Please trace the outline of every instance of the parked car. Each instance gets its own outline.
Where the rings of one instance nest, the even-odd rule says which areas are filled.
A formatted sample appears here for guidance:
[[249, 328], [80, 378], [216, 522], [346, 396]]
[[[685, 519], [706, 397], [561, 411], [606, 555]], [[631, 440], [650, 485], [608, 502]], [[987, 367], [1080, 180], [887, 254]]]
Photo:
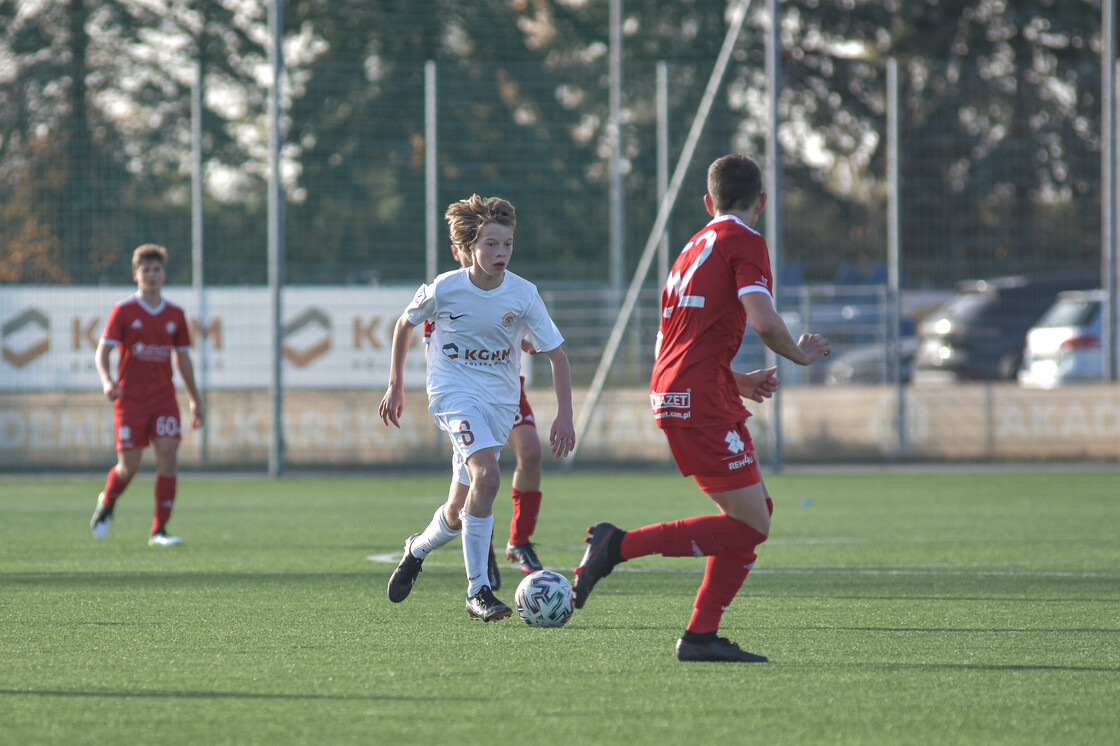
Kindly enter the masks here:
[[1025, 387], [1050, 388], [1071, 383], [1102, 380], [1104, 369], [1104, 354], [1102, 342], [1104, 292], [1099, 290], [1061, 292], [1055, 302], [1026, 336], [1022, 366], [1018, 373], [1018, 381]]
[[915, 359], [914, 378], [915, 383], [979, 380], [1014, 380], [1021, 365], [1025, 334], [1050, 306], [1061, 291], [1091, 289], [1099, 286], [1099, 277], [1090, 275], [1032, 277], [1022, 276], [970, 281], [959, 284], [957, 293], [922, 321], [918, 326], [919, 346]]
[[[881, 384], [890, 382], [890, 367], [888, 361], [888, 345], [881, 343], [854, 346], [844, 351], [838, 356], [829, 359], [825, 366], [825, 377], [825, 385]], [[909, 336], [900, 338], [900, 346], [899, 375], [902, 383], [910, 383], [913, 373], [913, 361], [918, 348], [917, 337]]]

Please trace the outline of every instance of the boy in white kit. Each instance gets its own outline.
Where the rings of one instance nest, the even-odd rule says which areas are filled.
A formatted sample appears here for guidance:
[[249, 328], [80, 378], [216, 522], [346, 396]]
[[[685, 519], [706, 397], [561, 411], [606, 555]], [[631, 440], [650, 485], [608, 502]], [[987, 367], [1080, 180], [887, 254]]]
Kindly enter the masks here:
[[408, 538], [403, 558], [388, 582], [388, 599], [398, 604], [409, 595], [427, 554], [461, 534], [469, 586], [466, 603], [468, 617], [489, 622], [510, 616], [513, 610], [495, 597], [488, 583], [487, 563], [493, 524], [492, 506], [500, 484], [498, 456], [509, 435], [519, 409], [521, 339], [527, 334], [551, 363], [558, 411], [550, 432], [551, 451], [558, 457], [568, 456], [575, 444], [569, 364], [562, 347], [563, 340], [533, 284], [506, 270], [512, 252], [516, 221], [514, 207], [505, 199], [474, 196], [450, 205], [446, 214], [453, 245], [472, 255], [472, 266], [443, 274], [421, 287], [394, 327], [389, 386], [378, 410], [384, 422], [399, 427], [404, 405], [403, 368], [414, 328], [430, 320], [435, 324], [427, 358], [427, 388], [430, 415], [451, 439], [453, 478], [466, 489], [453, 490], [423, 531]]

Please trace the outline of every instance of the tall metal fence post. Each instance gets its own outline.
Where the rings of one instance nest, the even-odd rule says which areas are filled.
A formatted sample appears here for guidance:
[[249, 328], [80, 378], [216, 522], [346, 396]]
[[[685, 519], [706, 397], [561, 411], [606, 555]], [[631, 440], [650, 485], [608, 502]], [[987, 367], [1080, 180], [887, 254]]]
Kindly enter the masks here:
[[[669, 142], [668, 119], [668, 69], [665, 61], [658, 61], [656, 65], [657, 157], [657, 197], [660, 204], [668, 190], [669, 176]], [[657, 277], [663, 281], [667, 276], [669, 269], [669, 238], [667, 228], [662, 236], [658, 252]]]
[[[770, 30], [767, 38], [765, 67], [768, 86], [770, 129], [767, 136], [768, 190], [773, 197], [767, 206], [766, 215], [766, 239], [771, 252], [772, 271], [776, 279], [776, 285], [780, 281], [782, 264], [782, 187], [781, 146], [778, 138], [779, 116], [779, 98], [781, 87], [781, 64], [780, 9], [778, 0], [768, 0], [768, 11], [770, 19]], [[780, 388], [773, 396], [773, 410], [772, 468], [774, 472], [781, 472], [783, 468], [782, 392]], [[777, 365], [781, 374], [783, 360], [767, 347], [766, 354], [767, 365]], [[776, 292], [784, 292], [780, 286]]]
[[1108, 381], [1116, 382], [1120, 373], [1120, 352], [1117, 348], [1118, 313], [1117, 260], [1116, 250], [1118, 197], [1117, 192], [1117, 144], [1116, 121], [1117, 116], [1116, 0], [1103, 0], [1102, 5], [1102, 99], [1101, 103], [1102, 167], [1102, 192], [1101, 197], [1102, 219], [1101, 233], [1102, 241], [1102, 286], [1104, 293], [1102, 312], [1102, 351], [1104, 355], [1103, 378]]
[[282, 292], [285, 276], [285, 241], [283, 188], [280, 171], [280, 149], [282, 144], [280, 91], [283, 69], [283, 29], [282, 0], [271, 0], [269, 14], [270, 41], [269, 52], [271, 74], [268, 104], [269, 144], [268, 224], [268, 276], [271, 316], [271, 367], [270, 394], [272, 421], [269, 454], [269, 475], [273, 478], [283, 476], [284, 462], [282, 355], [283, 335]]
[[888, 311], [886, 315], [889, 326], [887, 332], [891, 381], [896, 389], [896, 409], [895, 414], [896, 448], [900, 455], [906, 451], [906, 391], [902, 375], [901, 320], [901, 284], [900, 271], [901, 249], [900, 217], [901, 177], [899, 157], [900, 129], [900, 110], [898, 64], [897, 58], [890, 58], [887, 62], [886, 90], [887, 98], [887, 141], [888, 225], [888, 291], [887, 295]]
[[617, 308], [625, 276], [623, 204], [621, 125], [622, 77], [622, 0], [610, 0], [609, 55], [608, 59], [609, 73], [608, 89], [609, 99], [608, 135], [610, 139], [609, 210], [610, 228], [609, 232], [610, 248], [609, 281], [612, 290], [611, 309]]
[[425, 128], [425, 197], [426, 265], [425, 280], [436, 277], [438, 269], [438, 226], [439, 214], [437, 202], [438, 197], [437, 144], [437, 94], [436, 89], [437, 77], [436, 61], [429, 60], [424, 64], [425, 104], [424, 108]]
[[[204, 225], [203, 220], [204, 184], [202, 148], [202, 100], [203, 90], [202, 34], [201, 30], [195, 54], [191, 99], [191, 233], [192, 255], [192, 285], [196, 293], [197, 311], [199, 319], [199, 333], [194, 341], [197, 345], [198, 355], [197, 379], [204, 411], [208, 411], [209, 367], [206, 333], [208, 321], [204, 265]], [[203, 427], [200, 433], [200, 462], [205, 467], [209, 461], [209, 441], [207, 428]]]

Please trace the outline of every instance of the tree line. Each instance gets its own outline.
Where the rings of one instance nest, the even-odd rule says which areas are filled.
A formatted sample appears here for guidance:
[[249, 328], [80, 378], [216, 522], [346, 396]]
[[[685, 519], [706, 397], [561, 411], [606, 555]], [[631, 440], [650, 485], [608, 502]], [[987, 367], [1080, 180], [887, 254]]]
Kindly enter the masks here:
[[[803, 267], [805, 280], [828, 282], [846, 265], [884, 256], [886, 225], [885, 60], [896, 57], [901, 69], [904, 285], [941, 287], [966, 276], [1100, 265], [1101, 0], [930, 0], [926, 1], [790, 0], [779, 4], [783, 70], [780, 95], [785, 261]], [[599, 281], [606, 277], [610, 130], [607, 77], [609, 3], [550, 0], [411, 1], [289, 0], [284, 3], [283, 165], [289, 281], [305, 283], [416, 282], [424, 270], [424, 62], [435, 60], [438, 72], [438, 180], [441, 205], [476, 191], [507, 196], [519, 209], [518, 270], [537, 281]], [[267, 4], [220, 0], [29, 0], [0, 4], [0, 283], [98, 283], [127, 281], [131, 248], [152, 240], [173, 248], [172, 281], [190, 282], [191, 94], [197, 63], [202, 74], [203, 206], [207, 283], [263, 283], [266, 274]], [[730, 2], [625, 0], [623, 7], [623, 95], [621, 123], [627, 260], [633, 267], [657, 212], [655, 64], [668, 63], [670, 154], [675, 163], [726, 29]], [[764, 2], [755, 2], [670, 224], [670, 245], [679, 247], [703, 217], [699, 206], [705, 163], [731, 149], [763, 155], [768, 122], [764, 53], [770, 23]]]

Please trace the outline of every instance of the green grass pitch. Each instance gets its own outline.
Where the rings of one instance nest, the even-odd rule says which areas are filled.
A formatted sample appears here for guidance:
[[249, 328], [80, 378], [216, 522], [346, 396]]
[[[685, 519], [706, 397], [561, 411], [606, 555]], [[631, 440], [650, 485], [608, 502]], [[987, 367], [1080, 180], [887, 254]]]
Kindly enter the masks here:
[[[421, 529], [447, 493], [446, 478], [389, 476], [267, 479], [182, 476], [172, 530], [186, 541], [179, 549], [146, 546], [152, 503], [151, 471], [137, 478], [120, 502], [109, 539], [95, 542], [88, 529], [99, 479], [0, 479], [0, 740], [5, 743], [318, 744], [543, 743], [618, 744], [1100, 744], [1120, 741], [1120, 470], [962, 471], [946, 466], [911, 472], [789, 473], [767, 477], [777, 505], [771, 539], [760, 548], [758, 565], [724, 619], [721, 633], [772, 660], [767, 664], [681, 664], [672, 655], [702, 575], [703, 559], [646, 557], [618, 567], [563, 629], [531, 629], [514, 618], [486, 625], [466, 619], [461, 546], [456, 542], [430, 556], [412, 596], [399, 606], [388, 602], [384, 588], [407, 535]], [[671, 473], [587, 474], [545, 474], [542, 516], [535, 539], [543, 562], [571, 578], [586, 526], [605, 519], [626, 527], [713, 511], [692, 483]], [[508, 474], [496, 505], [498, 537], [503, 543], [509, 515]], [[500, 598], [511, 604], [520, 573], [505, 561]]]

